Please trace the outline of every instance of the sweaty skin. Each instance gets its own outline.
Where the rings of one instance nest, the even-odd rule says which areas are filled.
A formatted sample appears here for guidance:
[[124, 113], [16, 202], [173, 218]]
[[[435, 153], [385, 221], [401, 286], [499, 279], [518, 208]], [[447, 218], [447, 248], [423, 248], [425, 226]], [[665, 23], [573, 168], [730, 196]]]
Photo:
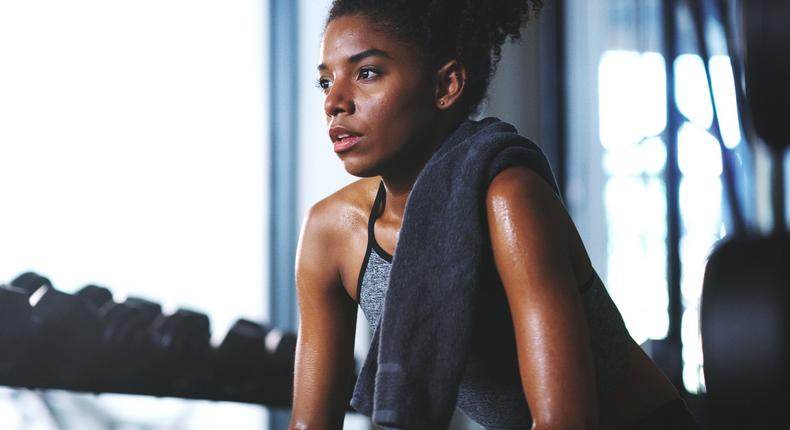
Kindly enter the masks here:
[[[384, 182], [387, 194], [384, 211], [374, 224], [375, 237], [384, 250], [394, 255], [407, 196], [425, 162], [458, 120], [456, 105], [463, 92], [465, 70], [452, 60], [431, 76], [426, 77], [414, 49], [375, 29], [364, 16], [343, 16], [330, 22], [324, 36], [319, 80], [325, 95], [324, 107], [328, 128], [338, 125], [361, 137], [353, 147], [337, 154], [347, 171], [364, 177], [314, 205], [306, 216], [300, 236], [296, 262], [296, 285], [300, 316], [294, 384], [294, 400], [290, 429], [340, 429], [351, 393], [353, 380], [353, 349], [357, 309], [356, 299], [359, 273], [366, 250], [368, 218], [380, 181]], [[513, 167], [501, 172], [489, 185], [486, 202], [488, 224], [496, 267], [503, 282], [514, 324], [522, 384], [534, 421], [533, 429], [619, 429], [661, 405], [679, 395], [643, 351], [632, 341], [630, 364], [625, 380], [605, 402], [597, 400], [590, 348], [578, 288], [591, 276], [592, 266], [572, 221], [548, 184], [527, 168]]]

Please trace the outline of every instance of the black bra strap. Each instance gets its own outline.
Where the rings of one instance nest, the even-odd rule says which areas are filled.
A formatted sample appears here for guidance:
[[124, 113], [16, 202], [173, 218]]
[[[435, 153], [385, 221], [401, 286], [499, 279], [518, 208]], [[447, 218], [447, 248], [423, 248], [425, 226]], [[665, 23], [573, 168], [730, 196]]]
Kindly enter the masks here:
[[370, 243], [374, 235], [374, 227], [376, 219], [380, 216], [381, 211], [386, 199], [386, 192], [383, 181], [380, 184], [375, 200], [370, 213], [368, 225], [368, 242]]
[[372, 206], [368, 224], [368, 233], [367, 248], [363, 262], [358, 277], [356, 302], [359, 304], [361, 300], [363, 278], [368, 265], [371, 252], [378, 245], [375, 241], [374, 230], [375, 221], [380, 215], [381, 209], [386, 197], [386, 191], [382, 180], [377, 195]]

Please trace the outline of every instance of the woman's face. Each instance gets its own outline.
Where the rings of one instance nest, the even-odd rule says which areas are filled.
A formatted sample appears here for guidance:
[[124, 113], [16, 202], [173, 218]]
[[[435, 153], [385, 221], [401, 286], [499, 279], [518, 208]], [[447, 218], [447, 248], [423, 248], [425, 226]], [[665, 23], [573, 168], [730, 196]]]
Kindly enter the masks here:
[[325, 95], [324, 109], [333, 148], [349, 173], [358, 176], [371, 176], [390, 173], [413, 160], [423, 159], [431, 136], [431, 124], [435, 122], [438, 111], [435, 106], [435, 89], [425, 74], [418, 52], [412, 47], [375, 28], [365, 16], [353, 15], [336, 18], [329, 23], [324, 34], [318, 83]]

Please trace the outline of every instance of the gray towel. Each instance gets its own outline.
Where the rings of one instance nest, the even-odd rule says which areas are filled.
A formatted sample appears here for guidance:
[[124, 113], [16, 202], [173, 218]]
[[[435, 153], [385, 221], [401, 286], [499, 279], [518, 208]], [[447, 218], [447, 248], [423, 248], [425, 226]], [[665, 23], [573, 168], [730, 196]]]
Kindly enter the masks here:
[[[488, 185], [497, 173], [516, 164], [526, 166], [539, 173], [560, 194], [547, 160], [539, 147], [517, 133], [514, 127], [494, 117], [478, 121], [466, 120], [450, 135], [428, 162], [416, 181], [408, 199], [382, 314], [352, 396], [351, 404], [354, 409], [371, 417], [376, 424], [389, 427], [432, 430], [447, 428], [456, 405], [459, 386], [466, 364], [479, 281], [490, 267], [484, 267], [483, 256], [489, 242], [485, 203]], [[428, 246], [441, 252], [425, 252]]]

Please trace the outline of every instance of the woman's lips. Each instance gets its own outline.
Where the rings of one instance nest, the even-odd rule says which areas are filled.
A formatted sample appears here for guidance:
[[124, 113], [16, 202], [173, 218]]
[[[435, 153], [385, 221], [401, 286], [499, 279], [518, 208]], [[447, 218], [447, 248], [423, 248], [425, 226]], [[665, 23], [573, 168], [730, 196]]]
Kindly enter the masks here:
[[349, 150], [358, 143], [361, 137], [359, 136], [351, 136], [336, 140], [333, 143], [334, 152], [339, 153], [344, 152]]

